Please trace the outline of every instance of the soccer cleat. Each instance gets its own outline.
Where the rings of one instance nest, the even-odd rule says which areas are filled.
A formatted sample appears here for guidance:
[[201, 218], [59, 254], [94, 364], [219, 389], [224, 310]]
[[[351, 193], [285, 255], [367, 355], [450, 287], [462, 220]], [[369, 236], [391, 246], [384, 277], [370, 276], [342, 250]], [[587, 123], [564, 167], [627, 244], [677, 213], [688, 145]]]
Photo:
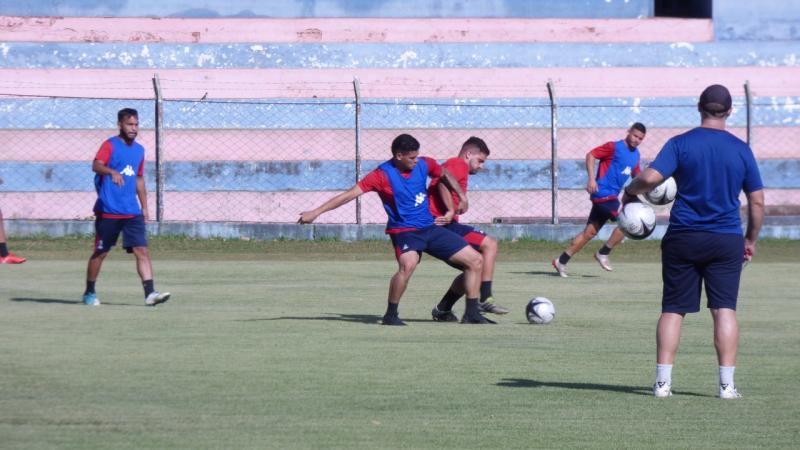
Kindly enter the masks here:
[[609, 271], [613, 271], [613, 268], [610, 263], [610, 259], [608, 255], [603, 255], [598, 252], [594, 254], [594, 256], [597, 261], [604, 270]]
[[654, 396], [658, 398], [663, 398], [672, 396], [671, 383], [667, 382], [655, 382], [653, 389]]
[[719, 397], [722, 399], [737, 399], [743, 397], [736, 389], [734, 385], [730, 384], [721, 384], [719, 387]]
[[88, 306], [98, 306], [101, 304], [95, 293], [87, 293], [83, 295], [83, 303]]
[[485, 317], [479, 313], [470, 314], [466, 313], [462, 316], [461, 323], [464, 324], [496, 324], [496, 322], [492, 320]]
[[553, 260], [552, 261], [552, 266], [553, 266], [560, 276], [565, 278], [569, 276], [568, 275], [565, 264], [561, 264], [557, 258]]
[[25, 262], [26, 262], [26, 258], [19, 257], [12, 253], [9, 253], [8, 255], [4, 257], [0, 257], [0, 264], [21, 264]]
[[396, 315], [384, 315], [381, 323], [382, 325], [397, 326], [405, 326], [406, 324]]
[[450, 311], [442, 311], [437, 308], [439, 307], [434, 307], [432, 311], [432, 317], [434, 321], [445, 322], [458, 322], [458, 318]]
[[171, 294], [167, 292], [165, 293], [161, 293], [154, 291], [145, 298], [144, 302], [146, 306], [155, 306], [162, 303], [166, 302], [170, 298]]
[[505, 307], [495, 303], [494, 304], [493, 297], [489, 297], [484, 301], [478, 302], [478, 307], [482, 312], [496, 314], [501, 315], [509, 313], [511, 311]]

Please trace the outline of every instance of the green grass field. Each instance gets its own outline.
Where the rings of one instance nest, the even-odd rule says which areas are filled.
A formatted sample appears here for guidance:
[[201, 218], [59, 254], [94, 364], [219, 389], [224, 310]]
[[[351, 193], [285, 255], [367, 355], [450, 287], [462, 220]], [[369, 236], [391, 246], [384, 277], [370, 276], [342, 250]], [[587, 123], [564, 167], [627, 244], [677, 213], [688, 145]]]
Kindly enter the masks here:
[[[429, 314], [456, 271], [429, 257], [423, 259], [400, 306], [408, 327], [379, 327], [389, 278], [395, 269], [388, 243], [196, 241], [184, 239], [156, 239], [152, 244], [157, 288], [174, 293], [170, 303], [146, 309], [132, 258], [117, 249], [108, 259], [97, 287], [103, 305], [92, 309], [79, 303], [90, 242], [77, 239], [12, 241], [12, 250], [31, 259], [25, 265], [0, 267], [0, 448], [159, 448], [338, 448], [342, 449], [453, 448], [796, 448], [800, 437], [800, 396], [795, 395], [800, 371], [800, 310], [797, 275], [800, 242], [763, 242], [756, 261], [744, 270], [739, 312], [742, 335], [736, 379], [744, 398], [733, 402], [717, 399], [717, 367], [708, 312], [688, 316], [673, 376], [673, 398], [653, 399], [654, 331], [660, 304], [660, 268], [657, 242], [626, 243], [612, 255], [616, 272], [604, 273], [591, 258], [596, 242], [572, 261], [570, 279], [556, 277], [548, 261], [560, 251], [562, 244], [530, 242], [503, 243], [495, 281], [495, 299], [514, 310], [494, 327], [433, 323]], [[558, 315], [546, 326], [529, 325], [524, 318], [524, 303], [536, 294], [554, 301]]]

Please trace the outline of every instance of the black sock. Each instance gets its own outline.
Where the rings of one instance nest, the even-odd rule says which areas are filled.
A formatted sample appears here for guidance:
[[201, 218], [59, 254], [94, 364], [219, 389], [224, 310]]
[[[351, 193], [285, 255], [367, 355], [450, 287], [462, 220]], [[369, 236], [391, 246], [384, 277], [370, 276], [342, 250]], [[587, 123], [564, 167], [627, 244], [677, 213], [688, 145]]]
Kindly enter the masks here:
[[485, 302], [487, 298], [491, 297], [492, 295], [492, 281], [482, 281], [480, 287], [480, 300], [481, 302]]
[[142, 283], [144, 288], [145, 296], [145, 297], [149, 296], [153, 291], [154, 293], [154, 282], [151, 278], [150, 280], [146, 280]]
[[462, 295], [453, 291], [450, 288], [443, 297], [437, 306], [438, 311], [451, 311], [453, 306], [455, 305]]
[[1, 244], [0, 242], [0, 257], [4, 257], [8, 256], [9, 252], [7, 248], [7, 244], [6, 242], [2, 242]]
[[91, 281], [87, 280], [86, 283], [86, 289], [84, 293], [85, 294], [95, 293], [95, 285], [96, 281]]
[[395, 303], [388, 303], [386, 312], [385, 316], [398, 316], [398, 308], [399, 304]]
[[474, 299], [467, 298], [466, 301], [466, 307], [465, 314], [468, 315], [473, 315], [480, 314], [478, 306], [478, 298], [472, 298]]
[[572, 257], [565, 252], [559, 257], [559, 263], [563, 265], [567, 264], [571, 258]]
[[602, 248], [598, 251], [599, 254], [604, 255], [608, 255], [613, 250], [604, 244]]

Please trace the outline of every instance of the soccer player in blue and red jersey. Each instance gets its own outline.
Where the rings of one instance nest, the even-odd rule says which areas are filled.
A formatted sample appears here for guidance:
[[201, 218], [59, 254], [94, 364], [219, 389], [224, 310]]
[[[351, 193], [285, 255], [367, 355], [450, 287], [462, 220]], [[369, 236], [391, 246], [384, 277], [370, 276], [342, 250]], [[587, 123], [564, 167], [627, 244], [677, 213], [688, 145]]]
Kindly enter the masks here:
[[[592, 206], [585, 229], [574, 238], [569, 248], [551, 263], [561, 277], [568, 277], [566, 266], [570, 259], [594, 238], [608, 220], [616, 221], [620, 205], [619, 195], [626, 183], [640, 172], [640, 156], [638, 147], [645, 138], [646, 127], [637, 121], [629, 129], [625, 139], [607, 143], [586, 153], [586, 168], [588, 176], [587, 191], [590, 195]], [[613, 271], [608, 255], [615, 246], [623, 240], [624, 236], [619, 228], [615, 228], [607, 242], [594, 256], [604, 270]], [[600, 166], [595, 177], [595, 160], [600, 160]]]
[[[726, 130], [726, 121], [732, 111], [732, 98], [728, 89], [721, 85], [711, 85], [702, 92], [698, 104], [701, 126], [669, 139], [650, 166], [626, 186], [623, 202], [637, 201], [637, 195], [647, 192], [671, 175], [677, 183], [677, 199], [670, 212], [669, 227], [661, 242], [663, 291], [662, 296], [662, 311], [657, 326], [656, 376], [653, 391], [656, 397], [671, 397], [672, 369], [680, 341], [682, 322], [687, 313], [700, 311], [701, 287], [705, 286], [707, 305], [713, 320], [714, 340], [719, 368], [719, 397], [725, 399], [736, 399], [741, 396], [735, 386], [734, 375], [739, 337], [739, 330], [736, 310], [743, 263], [753, 258], [764, 214], [763, 184], [753, 151], [748, 145]], [[746, 232], [742, 235], [739, 197], [743, 190], [747, 199], [748, 218]]]
[[95, 184], [98, 196], [94, 209], [97, 218], [95, 225], [96, 234], [94, 251], [88, 262], [86, 288], [82, 301], [87, 305], [94, 306], [101, 305], [95, 291], [95, 284], [105, 258], [122, 232], [125, 250], [135, 255], [139, 274], [144, 288], [145, 305], [152, 306], [165, 302], [170, 298], [170, 294], [155, 292], [152, 267], [148, 248], [145, 223], [148, 219], [147, 196], [143, 175], [144, 167], [144, 147], [135, 142], [139, 125], [138, 114], [135, 109], [125, 108], [118, 112], [119, 135], [110, 138], [102, 144], [93, 161], [92, 169], [95, 173]]
[[467, 198], [451, 175], [433, 159], [419, 156], [420, 143], [412, 135], [400, 134], [391, 143], [392, 158], [382, 163], [350, 189], [330, 199], [315, 209], [300, 213], [299, 223], [312, 223], [319, 215], [339, 207], [367, 192], [378, 192], [388, 217], [386, 232], [391, 238], [399, 268], [390, 281], [387, 309], [382, 321], [383, 325], [405, 325], [398, 315], [398, 304], [421, 257], [421, 253], [425, 252], [462, 270], [468, 304], [461, 323], [483, 324], [492, 322], [482, 316], [478, 307], [482, 260], [481, 255], [460, 236], [436, 225], [430, 211], [427, 190], [428, 177], [441, 177], [442, 182], [457, 193], [463, 210], [467, 210]]
[[[499, 314], [507, 314], [509, 310], [493, 301], [492, 292], [492, 283], [497, 251], [497, 241], [483, 232], [473, 227], [459, 222], [460, 205], [458, 196], [441, 183], [438, 177], [431, 181], [428, 189], [431, 210], [436, 223], [463, 237], [471, 246], [480, 252], [483, 257], [483, 267], [480, 288], [480, 297], [479, 308], [484, 312]], [[445, 161], [442, 165], [457, 181], [462, 192], [467, 193], [468, 187], [469, 175], [478, 173], [491, 153], [484, 140], [474, 136], [467, 139], [462, 145], [458, 155]], [[452, 307], [464, 293], [463, 279], [457, 278], [432, 312], [433, 319], [437, 321], [455, 321], [456, 317], [451, 312]]]
[[24, 263], [26, 259], [18, 256], [10, 252], [7, 247], [6, 235], [4, 229], [2, 212], [0, 209], [0, 264], [19, 264]]

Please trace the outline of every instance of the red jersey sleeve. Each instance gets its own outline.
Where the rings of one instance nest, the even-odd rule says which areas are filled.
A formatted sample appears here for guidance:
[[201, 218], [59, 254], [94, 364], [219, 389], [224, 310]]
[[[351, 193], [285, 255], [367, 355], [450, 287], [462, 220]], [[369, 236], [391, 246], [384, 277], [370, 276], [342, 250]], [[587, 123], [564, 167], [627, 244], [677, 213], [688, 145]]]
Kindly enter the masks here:
[[634, 177], [639, 174], [641, 170], [639, 161], [637, 163], [633, 170], [632, 171], [632, 175], [630, 176]]
[[596, 159], [604, 160], [613, 157], [615, 149], [615, 142], [609, 142], [592, 150], [591, 153]]
[[112, 145], [110, 141], [106, 140], [101, 145], [94, 159], [101, 161], [107, 166], [111, 157], [112, 149]]
[[388, 181], [383, 171], [379, 169], [375, 169], [369, 173], [357, 183], [359, 187], [364, 193], [369, 192], [380, 192], [384, 191]]
[[442, 173], [442, 166], [438, 164], [436, 160], [432, 158], [423, 156], [421, 159], [425, 160], [428, 166], [428, 176], [432, 178], [436, 178], [441, 177]]
[[466, 192], [467, 182], [469, 174], [469, 166], [462, 158], [450, 158], [441, 166], [449, 171], [454, 177], [463, 191]]

